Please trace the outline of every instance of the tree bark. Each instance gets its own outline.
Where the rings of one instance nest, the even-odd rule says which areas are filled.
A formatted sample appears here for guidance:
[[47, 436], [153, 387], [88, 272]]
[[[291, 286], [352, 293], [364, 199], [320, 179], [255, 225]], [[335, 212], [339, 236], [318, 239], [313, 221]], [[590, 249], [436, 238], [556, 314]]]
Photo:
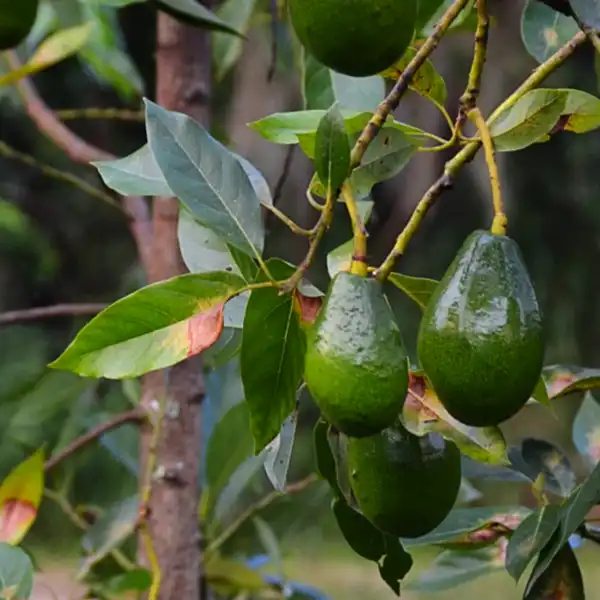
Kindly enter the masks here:
[[[201, 442], [201, 403], [204, 393], [201, 358], [196, 356], [168, 370], [148, 374], [143, 381], [142, 403], [152, 412], [159, 400], [165, 402], [166, 412], [163, 419], [157, 455], [157, 473], [153, 484], [149, 509], [149, 529], [162, 574], [159, 600], [199, 600], [204, 596], [201, 592], [202, 563], [198, 509], [200, 492], [199, 469]], [[208, 127], [211, 84], [211, 62], [210, 33], [179, 22], [165, 14], [160, 14], [158, 20], [157, 43], [157, 102], [167, 109], [186, 113]], [[178, 245], [177, 232], [178, 202], [173, 198], [155, 198], [153, 208], [153, 253], [148, 275], [151, 283], [185, 272]], [[150, 448], [151, 430], [142, 433], [141, 464], [146, 466]], [[141, 562], [146, 563], [142, 542], [140, 544]]]

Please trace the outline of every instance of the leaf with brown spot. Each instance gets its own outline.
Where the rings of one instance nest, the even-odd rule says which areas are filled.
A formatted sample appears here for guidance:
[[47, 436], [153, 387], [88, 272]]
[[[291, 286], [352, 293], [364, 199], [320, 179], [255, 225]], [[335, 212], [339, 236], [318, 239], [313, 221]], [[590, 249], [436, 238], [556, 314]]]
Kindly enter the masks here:
[[323, 297], [310, 297], [303, 294], [298, 290], [296, 290], [294, 296], [294, 308], [299, 315], [301, 325], [311, 325], [315, 322], [323, 302]]
[[223, 329], [224, 323], [224, 304], [220, 304], [213, 307], [207, 311], [194, 316], [188, 322], [188, 345], [187, 358], [198, 354], [212, 346], [219, 338]]

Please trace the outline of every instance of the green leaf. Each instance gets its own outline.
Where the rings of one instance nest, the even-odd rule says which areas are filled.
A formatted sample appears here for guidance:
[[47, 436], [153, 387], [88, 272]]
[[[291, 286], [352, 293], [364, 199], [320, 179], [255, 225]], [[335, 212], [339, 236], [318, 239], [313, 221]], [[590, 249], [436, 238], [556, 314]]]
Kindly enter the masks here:
[[550, 400], [545, 383], [543, 376], [541, 375], [531, 396], [539, 403], [545, 406], [550, 406]]
[[[447, 97], [447, 91], [445, 81], [439, 74], [431, 61], [426, 60], [413, 76], [409, 87], [414, 91], [420, 95], [431, 99], [443, 106]], [[380, 74], [387, 79], [397, 80], [415, 56], [417, 52], [416, 47], [410, 46], [402, 57], [395, 62], [392, 66]]]
[[343, 495], [339, 486], [337, 475], [337, 468], [335, 460], [328, 438], [328, 434], [330, 427], [324, 420], [319, 419], [314, 427], [313, 438], [316, 468], [317, 472], [321, 478], [325, 479], [329, 484], [336, 497], [343, 498]]
[[11, 600], [25, 600], [29, 599], [32, 593], [34, 572], [34, 568], [30, 558], [23, 550], [17, 547], [13, 547], [6, 544], [0, 543], [0, 598]]
[[600, 406], [590, 392], [587, 392], [574, 420], [573, 425], [573, 441], [578, 451], [594, 466], [600, 458]]
[[352, 239], [327, 254], [327, 264], [329, 276], [332, 278], [340, 271], [348, 271], [350, 267], [354, 246], [354, 242]]
[[546, 549], [541, 553], [540, 557], [526, 588], [523, 600], [545, 600], [551, 598], [560, 598], [566, 600], [585, 600], [582, 574], [576, 557], [568, 542], [559, 551], [540, 577], [535, 577], [539, 564], [546, 561]]
[[517, 582], [531, 561], [546, 545], [551, 539], [559, 524], [560, 514], [560, 507], [556, 505], [547, 505], [526, 517], [509, 539], [506, 556], [506, 570]]
[[264, 230], [259, 200], [246, 173], [238, 160], [223, 146], [211, 137], [201, 125], [186, 115], [168, 111], [146, 99], [146, 120], [148, 143], [168, 185], [176, 196], [181, 200], [200, 222], [214, 231], [230, 244], [249, 255], [260, 255], [264, 241]]
[[204, 351], [203, 356], [204, 365], [209, 369], [216, 370], [223, 366], [235, 357], [239, 353], [241, 348], [242, 334], [241, 328], [229, 327], [225, 327], [219, 339], [213, 346]]
[[[242, 344], [240, 359], [242, 379], [250, 414], [251, 428], [255, 442], [255, 454], [259, 453], [280, 431], [282, 424], [295, 407], [296, 392], [300, 384], [304, 369], [305, 335], [300, 326], [298, 315], [294, 309], [292, 295], [282, 294], [275, 287], [252, 290], [244, 319]], [[279, 280], [289, 277], [294, 270], [291, 266], [277, 259], [270, 259], [267, 264], [273, 276]], [[264, 275], [261, 271], [258, 280], [264, 281]]]
[[327, 110], [337, 101], [342, 108], [358, 111], [374, 111], [377, 106], [385, 97], [385, 86], [382, 78], [377, 76], [358, 78], [348, 76], [329, 69], [318, 61], [303, 48], [302, 61], [302, 90], [305, 110]]
[[541, 63], [546, 60], [575, 35], [579, 28], [573, 19], [558, 12], [536, 0], [528, 0], [523, 10], [521, 20], [521, 36], [528, 53]]
[[389, 281], [403, 292], [410, 298], [419, 305], [420, 308], [424, 311], [434, 291], [438, 284], [438, 281], [426, 278], [410, 276], [398, 273], [392, 273], [389, 277]]
[[565, 94], [565, 105], [561, 116], [565, 119], [561, 124], [563, 130], [578, 133], [584, 133], [591, 131], [600, 127], [600, 98], [586, 92], [574, 89], [560, 89], [556, 91]]
[[91, 569], [95, 565], [114, 549], [120, 546], [135, 530], [139, 512], [139, 502], [137, 495], [119, 502], [110, 507], [86, 532], [82, 539], [82, 545], [86, 555], [78, 574], [78, 579], [82, 579]]
[[600, 388], [600, 369], [594, 369], [568, 365], [553, 365], [544, 367], [543, 374], [550, 398], [554, 399], [565, 396], [571, 393]]
[[235, 596], [242, 592], [248, 593], [260, 591], [266, 586], [260, 573], [251, 569], [242, 563], [213, 554], [211, 554], [207, 560], [204, 568], [207, 581], [210, 585], [218, 594], [226, 597]]
[[539, 141], [551, 131], [564, 111], [566, 100], [565, 95], [559, 91], [550, 89], [537, 89], [527, 93], [518, 100], [515, 104], [504, 111], [490, 123], [490, 129], [496, 150], [501, 151], [514, 151], [522, 149]]
[[337, 523], [344, 538], [353, 551], [363, 558], [373, 561], [377, 561], [385, 554], [386, 550], [383, 533], [366, 519], [363, 515], [348, 505], [344, 499], [339, 497], [332, 500], [332, 510], [336, 519]]
[[250, 418], [247, 404], [242, 402], [231, 407], [215, 426], [209, 439], [206, 454], [206, 484], [207, 488], [204, 493], [208, 495], [207, 506], [212, 507], [226, 486], [233, 474], [247, 458], [253, 454], [253, 440], [250, 430]]
[[600, 0], [570, 0], [570, 4], [580, 21], [589, 27], [596, 30], [600, 29]]
[[157, 196], [164, 196], [169, 197], [173, 195], [148, 145], [144, 145], [128, 156], [114, 160], [100, 161], [90, 163], [96, 167], [104, 183], [110, 188], [124, 195]]
[[151, 0], [156, 4], [159, 9], [182, 21], [201, 28], [206, 29], [220, 31], [236, 35], [242, 35], [233, 27], [224, 21], [204, 6], [194, 0]]
[[283, 423], [280, 432], [276, 438], [267, 446], [264, 466], [268, 479], [276, 490], [282, 493], [286, 492], [287, 475], [291, 459], [295, 439], [298, 416], [297, 408]]
[[103, 589], [110, 594], [114, 594], [121, 595], [133, 592], [141, 593], [147, 591], [150, 587], [152, 583], [152, 575], [147, 569], [137, 568], [111, 578], [103, 585]]
[[385, 533], [385, 547], [386, 553], [382, 562], [379, 566], [380, 576], [394, 592], [398, 596], [400, 596], [400, 583], [412, 568], [413, 560], [411, 556], [403, 547], [399, 539]]
[[430, 20], [436, 13], [440, 7], [444, 4], [444, 0], [418, 0], [417, 19], [415, 27], [415, 32], [420, 32], [423, 27], [425, 27]]
[[340, 188], [349, 175], [350, 159], [350, 145], [343, 118], [338, 104], [336, 103], [327, 111], [321, 120], [317, 129], [315, 147], [315, 164], [317, 173], [321, 182], [333, 193]]
[[[228, 33], [217, 32], [213, 33], [212, 56], [215, 69], [215, 76], [217, 80], [222, 80], [238, 60], [242, 52], [244, 39], [238, 36], [233, 36]], [[225, 0], [216, 11], [217, 17], [244, 36], [250, 28], [251, 21], [256, 5], [256, 0]]]
[[[473, 8], [474, 10], [475, 0], [469, 0], [466, 5], [452, 24], [449, 31], [459, 31], [463, 30], [472, 31], [476, 31], [472, 21], [476, 21]], [[442, 2], [438, 2], [438, 8], [423, 27], [418, 37], [425, 38], [431, 35], [439, 20], [451, 5], [454, 0], [442, 0]], [[424, 0], [419, 0], [419, 4], [423, 1]]]
[[214, 272], [199, 274], [187, 274], [147, 286], [119, 300], [100, 313], [81, 329], [69, 347], [49, 367], [67, 370], [89, 377], [103, 377], [111, 379], [118, 379], [138, 376], [146, 372], [170, 366], [202, 351], [217, 340], [223, 326], [223, 307], [229, 298], [246, 287], [245, 281], [233, 273]]

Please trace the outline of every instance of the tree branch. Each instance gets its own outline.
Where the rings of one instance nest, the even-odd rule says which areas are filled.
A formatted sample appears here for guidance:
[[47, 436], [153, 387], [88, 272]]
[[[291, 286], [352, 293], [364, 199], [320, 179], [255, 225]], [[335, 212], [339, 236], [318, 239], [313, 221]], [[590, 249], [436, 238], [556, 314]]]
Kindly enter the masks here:
[[[23, 100], [27, 113], [40, 131], [44, 134], [75, 162], [85, 164], [96, 161], [111, 160], [115, 156], [87, 142], [68, 128], [57, 116], [55, 112], [45, 103], [29, 79], [23, 78], [15, 84]], [[144, 199], [136, 196], [123, 196], [122, 201], [126, 212], [129, 218], [129, 226], [137, 247], [141, 262], [147, 272], [151, 264], [152, 246], [152, 228], [148, 208]], [[10, 68], [14, 70], [20, 68], [22, 64], [15, 52], [6, 52], [6, 58]]]
[[51, 306], [9, 311], [0, 314], [0, 326], [13, 324], [35, 320], [63, 316], [85, 316], [94, 315], [106, 308], [107, 304], [93, 303], [87, 303], [83, 304], [59, 304]]
[[85, 434], [76, 439], [55, 455], [47, 460], [44, 467], [45, 472], [47, 472], [55, 467], [73, 454], [101, 436], [110, 430], [115, 429], [126, 423], [141, 422], [145, 417], [145, 412], [141, 407], [137, 407], [129, 411], [121, 413], [92, 429]]

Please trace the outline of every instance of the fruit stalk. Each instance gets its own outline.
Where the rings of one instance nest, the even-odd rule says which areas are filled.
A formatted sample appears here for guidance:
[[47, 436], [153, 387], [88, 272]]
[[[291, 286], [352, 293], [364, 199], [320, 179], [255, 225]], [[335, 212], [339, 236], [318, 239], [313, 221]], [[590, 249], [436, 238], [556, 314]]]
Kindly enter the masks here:
[[371, 119], [362, 132], [355, 144], [351, 154], [351, 169], [355, 168], [360, 164], [367, 149], [376, 136], [391, 112], [396, 109], [401, 99], [407, 90], [415, 74], [435, 49], [446, 32], [466, 5], [469, 0], [455, 0], [441, 18], [431, 34], [422, 45], [396, 82], [389, 95], [378, 106]]
[[[455, 177], [461, 168], [472, 160], [481, 146], [481, 140], [473, 140], [462, 148], [453, 158], [446, 163], [443, 174], [437, 180], [427, 191], [419, 202], [403, 231], [398, 237], [395, 245], [381, 265], [374, 273], [376, 278], [381, 281], [385, 280], [391, 272], [397, 259], [403, 254], [408, 243], [425, 215], [440, 195], [446, 190], [451, 188]], [[585, 32], [578, 32], [575, 36], [535, 70], [511, 95], [496, 108], [487, 120], [488, 127], [501, 114], [516, 103], [523, 95], [540, 85], [543, 81], [567, 60], [586, 40]]]
[[492, 192], [494, 215], [491, 231], [494, 235], [504, 235], [506, 232], [507, 220], [502, 199], [499, 175], [496, 161], [493, 141], [487, 124], [481, 112], [478, 108], [473, 108], [468, 115], [469, 119], [473, 121], [477, 127], [484, 150], [485, 160], [487, 165]]
[[342, 189], [343, 198], [347, 208], [352, 224], [354, 244], [350, 272], [366, 278], [368, 272], [367, 257], [367, 235], [360, 217], [355, 200], [349, 185], [345, 184]]

